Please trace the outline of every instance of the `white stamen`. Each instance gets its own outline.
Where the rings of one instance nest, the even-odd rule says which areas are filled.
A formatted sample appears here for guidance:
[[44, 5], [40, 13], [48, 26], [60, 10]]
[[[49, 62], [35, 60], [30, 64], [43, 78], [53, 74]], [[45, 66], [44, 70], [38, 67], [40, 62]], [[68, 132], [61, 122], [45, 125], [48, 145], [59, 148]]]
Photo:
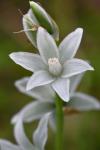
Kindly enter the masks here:
[[61, 73], [62, 69], [62, 65], [60, 63], [58, 58], [49, 58], [48, 62], [49, 68], [50, 73], [53, 75], [57, 76]]

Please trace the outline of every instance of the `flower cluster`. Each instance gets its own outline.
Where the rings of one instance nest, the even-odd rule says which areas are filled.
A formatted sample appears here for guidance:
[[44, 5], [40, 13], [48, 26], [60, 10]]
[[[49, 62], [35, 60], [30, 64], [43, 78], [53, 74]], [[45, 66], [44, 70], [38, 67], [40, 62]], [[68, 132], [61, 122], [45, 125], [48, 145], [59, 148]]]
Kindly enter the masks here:
[[[27, 105], [12, 118], [12, 124], [16, 124], [18, 120], [23, 117], [23, 121], [26, 122], [30, 122], [39, 119], [45, 115], [46, 114], [50, 113], [49, 118], [49, 120], [51, 127], [55, 128], [55, 108], [56, 110], [55, 103], [55, 99], [56, 95], [55, 93], [49, 85], [38, 87], [36, 89], [28, 91], [26, 91], [26, 86], [29, 79], [29, 77], [25, 77], [15, 82], [15, 85], [16, 87], [20, 92], [32, 97], [32, 98], [36, 100]], [[70, 100], [69, 102], [64, 104], [63, 109], [64, 115], [65, 117], [70, 114], [85, 111], [94, 110], [98, 110], [100, 109], [100, 105], [99, 101], [95, 98], [87, 94], [82, 93], [80, 92], [76, 92], [78, 86], [80, 82], [82, 77], [83, 77], [83, 73], [82, 75], [75, 76], [70, 79], [70, 84], [71, 82], [70, 89]]]
[[[15, 82], [16, 88], [21, 92], [27, 95], [33, 97], [34, 101], [28, 104], [13, 117], [11, 121], [14, 126], [14, 133], [16, 140], [18, 144], [17, 146], [5, 140], [0, 140], [0, 146], [1, 150], [44, 150], [48, 135], [48, 123], [53, 130], [56, 130], [56, 109], [55, 100], [58, 95], [63, 102], [63, 112], [64, 116], [77, 112], [83, 111], [94, 110], [92, 109], [100, 110], [100, 104], [98, 100], [93, 97], [83, 93], [76, 92], [77, 87], [84, 73], [89, 70], [94, 70], [92, 66], [87, 62], [78, 58], [74, 58], [76, 53], [78, 49], [82, 38], [83, 30], [82, 28], [78, 28], [74, 31], [65, 37], [63, 41], [58, 46], [55, 42], [59, 40], [59, 31], [58, 27], [54, 21], [40, 5], [30, 0], [30, 10], [23, 17], [23, 30], [34, 47], [38, 49], [39, 53], [35, 54], [27, 52], [14, 52], [9, 55], [10, 57], [15, 63], [32, 72], [32, 77], [25, 77]], [[37, 128], [33, 135], [33, 139], [34, 145], [29, 141], [24, 132], [23, 123], [28, 123], [35, 120], [40, 120]]]

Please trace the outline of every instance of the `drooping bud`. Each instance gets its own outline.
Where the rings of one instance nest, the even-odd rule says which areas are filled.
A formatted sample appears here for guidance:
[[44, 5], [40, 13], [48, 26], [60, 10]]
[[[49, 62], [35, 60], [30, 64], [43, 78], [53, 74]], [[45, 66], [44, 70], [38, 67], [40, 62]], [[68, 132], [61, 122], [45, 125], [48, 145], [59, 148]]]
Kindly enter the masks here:
[[57, 76], [61, 73], [62, 69], [62, 65], [60, 63], [58, 58], [50, 58], [48, 61], [49, 69], [50, 73], [55, 76]]

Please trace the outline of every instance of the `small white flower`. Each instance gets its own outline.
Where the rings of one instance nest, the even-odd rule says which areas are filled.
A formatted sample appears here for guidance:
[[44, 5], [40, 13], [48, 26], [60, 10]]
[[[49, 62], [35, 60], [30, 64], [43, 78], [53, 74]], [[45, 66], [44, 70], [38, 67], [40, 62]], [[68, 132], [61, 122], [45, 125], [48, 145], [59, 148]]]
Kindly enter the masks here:
[[21, 117], [15, 125], [14, 128], [14, 134], [16, 141], [18, 145], [13, 144], [6, 140], [2, 140], [1, 138], [0, 143], [0, 150], [44, 150], [45, 145], [47, 140], [48, 134], [48, 123], [49, 115], [51, 114], [47, 114], [45, 115], [44, 115], [40, 121], [38, 126], [36, 130], [33, 135], [33, 142], [34, 144], [31, 143], [27, 137], [24, 130], [23, 125], [23, 124]]
[[41, 26], [47, 30], [53, 37], [55, 40], [59, 40], [59, 31], [58, 27], [54, 21], [47, 13], [38, 3], [32, 1], [28, 2], [30, 3], [30, 7], [31, 7], [27, 14], [26, 13], [23, 17], [23, 27], [26, 34], [31, 43], [36, 47], [37, 47], [36, 38], [36, 33], [38, 29], [39, 26]]
[[54, 40], [50, 34], [45, 30], [41, 27], [39, 27], [37, 34], [37, 46], [39, 50], [40, 55], [36, 54], [29, 53], [25, 52], [19, 52], [10, 54], [10, 58], [16, 63], [20, 65], [26, 69], [30, 71], [34, 72], [34, 73], [30, 78], [27, 84], [27, 90], [30, 90], [36, 87], [45, 85], [50, 84], [52, 87], [56, 92], [62, 99], [63, 100], [67, 102], [69, 101], [69, 78], [78, 74], [80, 74], [88, 70], [93, 70], [93, 67], [92, 67], [85, 61], [79, 59], [73, 58], [75, 55], [80, 44], [82, 36], [83, 30], [84, 29], [79, 28], [77, 29], [66, 37], [61, 43], [58, 48]]

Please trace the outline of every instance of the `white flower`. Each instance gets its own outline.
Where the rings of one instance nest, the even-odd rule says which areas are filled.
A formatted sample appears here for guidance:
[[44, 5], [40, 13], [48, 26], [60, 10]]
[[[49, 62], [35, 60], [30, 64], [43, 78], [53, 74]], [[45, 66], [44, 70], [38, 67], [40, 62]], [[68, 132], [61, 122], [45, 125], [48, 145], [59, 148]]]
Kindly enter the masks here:
[[87, 62], [80, 59], [72, 58], [74, 57], [76, 53], [78, 48], [81, 41], [83, 30], [80, 28], [77, 29], [66, 37], [61, 43], [58, 49], [54, 40], [50, 34], [45, 31], [42, 27], [39, 27], [37, 34], [37, 46], [39, 50], [40, 55], [36, 54], [29, 53], [25, 52], [18, 52], [10, 54], [10, 58], [17, 64], [18, 64], [28, 70], [34, 72], [34, 73], [30, 78], [27, 84], [27, 90], [30, 90], [36, 87], [45, 85], [50, 84], [51, 84], [52, 87], [56, 92], [62, 99], [63, 100], [67, 102], [69, 101], [69, 78], [78, 74], [80, 74], [88, 70], [93, 70], [93, 69]]
[[[23, 120], [23, 122], [29, 122], [42, 118], [47, 112], [47, 114], [50, 113], [49, 120], [50, 124], [52, 128], [55, 128], [55, 109], [56, 109], [54, 101], [56, 95], [55, 95], [53, 90], [51, 88], [50, 92], [49, 92], [50, 86], [49, 86], [45, 88], [45, 86], [37, 87], [34, 92], [34, 90], [26, 91], [26, 85], [29, 79], [30, 78], [24, 78], [20, 80], [18, 80], [15, 84], [16, 86], [21, 92], [26, 94], [29, 95], [34, 98], [38, 98], [39, 97], [40, 98], [36, 100], [38, 101], [34, 101], [27, 105], [18, 113], [12, 118], [12, 123], [15, 124], [21, 117]], [[100, 110], [100, 102], [95, 98], [86, 94], [78, 92], [75, 92], [76, 89], [82, 77], [82, 75], [78, 75], [71, 78], [71, 82], [70, 97], [71, 100], [63, 106], [64, 115], [67, 116], [65, 115], [71, 114], [77, 112], [93, 110]], [[49, 97], [48, 96], [45, 100], [47, 93], [49, 93]], [[46, 91], [44, 92], [46, 93], [42, 93], [42, 90]], [[36, 95], [35, 93], [36, 91]], [[38, 97], [37, 96], [38, 94]]]
[[18, 120], [18, 121], [14, 127], [14, 134], [16, 141], [18, 145], [13, 144], [6, 140], [2, 140], [1, 138], [0, 143], [0, 150], [44, 150], [45, 145], [47, 140], [48, 134], [48, 123], [49, 115], [51, 114], [47, 114], [45, 115], [44, 115], [40, 121], [38, 126], [36, 130], [33, 135], [33, 140], [34, 144], [31, 143], [27, 137], [24, 131], [22, 119]]
[[52, 35], [55, 40], [59, 40], [59, 31], [58, 27], [54, 21], [40, 5], [35, 2], [31, 1], [29, 2], [30, 4], [31, 9], [28, 12], [28, 13], [23, 16], [23, 27], [26, 34], [31, 43], [36, 47], [37, 47], [36, 40], [36, 33], [37, 31], [39, 26], [42, 26], [44, 28]]
[[[28, 77], [25, 78], [23, 78], [15, 82], [15, 85], [18, 90], [23, 93], [27, 95], [32, 97], [34, 100], [34, 101], [25, 106], [24, 109], [17, 113], [18, 114], [14, 116], [12, 120], [12, 123], [14, 123], [18, 120], [20, 119], [18, 118], [23, 118], [23, 115], [24, 117], [25, 121], [27, 117], [27, 122], [30, 122], [32, 120], [39, 119], [45, 115], [47, 113], [53, 112], [52, 111], [55, 107], [54, 101], [55, 97], [56, 96], [54, 91], [53, 91], [49, 85], [37, 87], [29, 91], [26, 91], [26, 85], [29, 79]], [[25, 113], [26, 111], [27, 113], [27, 114]], [[26, 114], [25, 117], [24, 114], [25, 114]]]

